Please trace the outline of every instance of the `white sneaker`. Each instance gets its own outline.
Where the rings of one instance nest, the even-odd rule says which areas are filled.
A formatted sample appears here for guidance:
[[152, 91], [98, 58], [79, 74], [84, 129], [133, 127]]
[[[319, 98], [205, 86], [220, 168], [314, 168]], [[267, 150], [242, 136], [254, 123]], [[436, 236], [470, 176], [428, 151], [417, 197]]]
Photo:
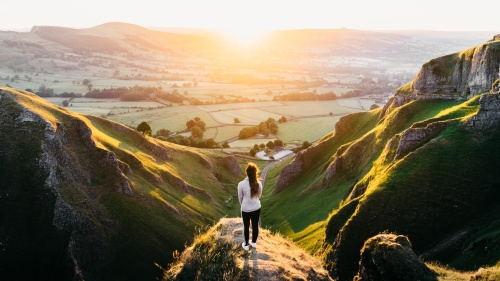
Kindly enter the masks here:
[[249, 242], [250, 246], [252, 246], [253, 249], [256, 249], [257, 248], [256, 241], [255, 243], [253, 242]]
[[241, 245], [244, 250], [247, 251], [249, 250], [249, 246], [244, 244], [246, 243], [244, 242], [243, 241], [242, 245]]

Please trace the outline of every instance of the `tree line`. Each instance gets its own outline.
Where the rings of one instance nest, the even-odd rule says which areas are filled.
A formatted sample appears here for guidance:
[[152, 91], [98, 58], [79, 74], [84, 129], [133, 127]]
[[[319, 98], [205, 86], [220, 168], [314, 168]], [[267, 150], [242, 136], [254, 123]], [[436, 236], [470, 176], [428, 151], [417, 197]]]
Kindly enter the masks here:
[[265, 121], [260, 123], [259, 125], [250, 127], [246, 127], [242, 129], [239, 133], [239, 139], [244, 139], [252, 137], [257, 134], [262, 134], [267, 137], [271, 134], [269, 133], [276, 134], [278, 131], [278, 125], [276, 124], [276, 120], [272, 118], [269, 118]]
[[320, 101], [329, 100], [334, 100], [338, 98], [336, 94], [334, 92], [330, 91], [330, 92], [323, 94], [318, 94], [314, 92], [307, 92], [291, 93], [274, 96], [273, 100], [276, 101], [311, 101], [322, 100]]

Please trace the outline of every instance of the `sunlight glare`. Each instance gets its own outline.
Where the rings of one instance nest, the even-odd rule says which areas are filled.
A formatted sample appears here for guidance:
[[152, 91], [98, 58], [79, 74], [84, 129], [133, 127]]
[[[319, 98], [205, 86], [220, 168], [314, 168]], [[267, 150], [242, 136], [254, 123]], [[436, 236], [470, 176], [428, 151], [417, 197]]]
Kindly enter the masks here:
[[222, 32], [235, 42], [244, 46], [248, 46], [257, 44], [262, 38], [265, 31], [256, 27], [250, 26], [235, 26], [237, 27], [225, 28]]

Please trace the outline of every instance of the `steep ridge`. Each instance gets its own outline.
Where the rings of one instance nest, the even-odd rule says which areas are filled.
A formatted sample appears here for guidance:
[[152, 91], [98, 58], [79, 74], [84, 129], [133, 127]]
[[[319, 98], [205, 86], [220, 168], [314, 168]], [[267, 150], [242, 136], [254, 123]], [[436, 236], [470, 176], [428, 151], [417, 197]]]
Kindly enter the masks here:
[[[334, 132], [316, 145], [304, 151], [285, 167], [274, 182], [277, 191], [265, 199], [269, 206], [263, 215], [268, 225], [283, 232], [314, 253], [322, 255], [325, 265], [334, 279], [350, 280], [357, 274], [360, 257], [359, 253], [366, 240], [384, 231], [406, 235], [411, 242], [416, 253], [429, 261], [435, 260], [461, 270], [470, 270], [495, 265], [499, 260], [500, 208], [495, 204], [500, 198], [500, 180], [496, 175], [499, 166], [497, 162], [500, 152], [496, 144], [500, 139], [500, 105], [497, 91], [500, 50], [498, 39], [454, 55], [457, 59], [452, 62], [442, 58], [425, 65], [412, 83], [399, 89], [384, 109], [359, 114], [369, 118], [346, 117], [338, 123]], [[432, 68], [453, 66], [441, 81], [434, 83]], [[285, 210], [288, 205], [293, 205], [295, 210], [307, 209], [310, 215], [306, 218], [298, 212]], [[319, 249], [311, 240], [324, 241]], [[463, 76], [457, 77], [453, 69], [459, 69]], [[473, 95], [491, 90], [491, 94]], [[447, 87], [456, 84], [457, 90]], [[276, 216], [280, 209], [284, 215]], [[466, 54], [468, 59], [459, 62]], [[329, 216], [323, 208], [328, 208]]]
[[[494, 175], [499, 165], [495, 164], [500, 154], [495, 145], [500, 139], [499, 121], [489, 129], [470, 128], [471, 120], [478, 119], [479, 113], [462, 117], [444, 120], [444, 116], [439, 116], [422, 123], [417, 123], [400, 135], [396, 135], [389, 141], [370, 171], [356, 186], [350, 198], [358, 198], [351, 204], [344, 205], [348, 214], [335, 218], [342, 213], [333, 214], [327, 227], [326, 242], [324, 246], [326, 250], [325, 261], [333, 276], [350, 279], [357, 268], [360, 249], [366, 239], [386, 230], [407, 235], [411, 241], [418, 255], [430, 250], [434, 245], [452, 238], [458, 231], [467, 233], [453, 243], [446, 245], [438, 252], [425, 257], [429, 260], [436, 259], [444, 263], [448, 263], [463, 270], [470, 270], [482, 266], [495, 264], [500, 258], [497, 253], [498, 246], [495, 233], [498, 229], [500, 209], [493, 203], [500, 199], [500, 180]], [[487, 94], [463, 104], [469, 106], [479, 101], [480, 108], [499, 97]], [[477, 240], [488, 245], [479, 251]], [[496, 111], [500, 113], [500, 103], [496, 103]], [[451, 116], [456, 117], [456, 112], [450, 112]], [[404, 106], [413, 106], [414, 102]]]
[[21, 279], [93, 279], [152, 280], [161, 276], [162, 272], [155, 264], [166, 266], [171, 260], [171, 253], [193, 238], [196, 227], [211, 223], [228, 214], [237, 213], [232, 200], [228, 203], [224, 201], [235, 193], [232, 189], [242, 175], [237, 159], [219, 152], [197, 150], [174, 145], [147, 138], [127, 127], [98, 117], [80, 115], [55, 106], [30, 93], [2, 87], [0, 91], [0, 135], [2, 142], [0, 150], [0, 244], [3, 252], [0, 256], [0, 276], [2, 280]]
[[399, 106], [413, 100], [422, 99], [438, 99], [465, 100], [476, 94], [483, 93], [489, 91], [494, 83], [498, 79], [500, 71], [500, 37], [497, 35], [491, 40], [479, 46], [473, 47], [461, 52], [455, 53], [431, 60], [423, 65], [420, 71], [411, 82], [397, 90], [396, 94], [390, 98], [382, 112], [382, 117], [389, 108]]

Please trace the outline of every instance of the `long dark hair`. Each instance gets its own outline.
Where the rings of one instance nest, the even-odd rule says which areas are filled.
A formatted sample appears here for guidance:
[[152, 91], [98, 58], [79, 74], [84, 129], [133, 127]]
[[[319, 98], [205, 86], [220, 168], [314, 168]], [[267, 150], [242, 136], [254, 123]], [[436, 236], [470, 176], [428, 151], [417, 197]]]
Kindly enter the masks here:
[[249, 180], [251, 192], [251, 198], [256, 197], [259, 191], [259, 181], [258, 176], [259, 168], [253, 163], [251, 162], [247, 164], [246, 170], [245, 170]]

